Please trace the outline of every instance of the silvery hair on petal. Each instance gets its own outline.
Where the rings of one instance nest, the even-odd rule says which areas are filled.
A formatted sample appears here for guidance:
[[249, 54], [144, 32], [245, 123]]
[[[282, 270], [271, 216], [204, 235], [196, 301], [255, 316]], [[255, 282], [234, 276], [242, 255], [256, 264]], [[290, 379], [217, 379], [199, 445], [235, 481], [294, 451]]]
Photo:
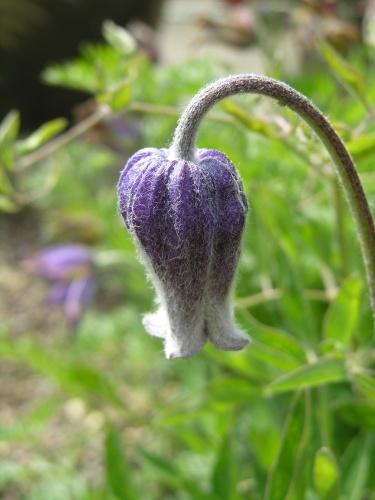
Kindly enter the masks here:
[[241, 180], [235, 167], [223, 153], [213, 150], [198, 150], [194, 161], [168, 158], [169, 151], [147, 148], [136, 153], [128, 162], [121, 174], [118, 186], [119, 208], [126, 224], [136, 242], [156, 290], [158, 307], [156, 312], [144, 316], [144, 326], [151, 335], [164, 338], [166, 358], [190, 357], [199, 352], [208, 338], [219, 348], [226, 350], [239, 350], [249, 343], [249, 338], [234, 325], [230, 293], [239, 256], [241, 239], [247, 211], [247, 204]]

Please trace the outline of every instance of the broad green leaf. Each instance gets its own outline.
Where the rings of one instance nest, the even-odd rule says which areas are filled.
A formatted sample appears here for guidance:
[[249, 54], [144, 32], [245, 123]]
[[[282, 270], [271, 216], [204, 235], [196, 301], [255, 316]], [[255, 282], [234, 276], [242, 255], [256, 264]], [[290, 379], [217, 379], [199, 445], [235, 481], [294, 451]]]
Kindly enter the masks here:
[[372, 454], [374, 451], [374, 438], [373, 434], [363, 434], [356, 438], [351, 446], [350, 455], [344, 468], [342, 476], [343, 478], [343, 497], [346, 500], [363, 500], [365, 487], [368, 479], [369, 470]]
[[337, 485], [339, 477], [339, 470], [334, 455], [328, 448], [324, 447], [317, 451], [316, 455], [315, 455], [313, 471], [314, 483], [315, 488], [320, 495], [324, 498], [331, 492], [332, 493], [333, 488]]
[[359, 136], [354, 138], [348, 142], [347, 141], [347, 146], [350, 152], [354, 156], [360, 156], [373, 153], [375, 146], [375, 132], [373, 132], [368, 134]]
[[332, 46], [325, 42], [322, 43], [322, 53], [326, 61], [336, 76], [359, 96], [363, 102], [367, 103], [365, 79], [358, 69], [353, 66], [346, 61], [341, 56]]
[[131, 86], [127, 83], [117, 90], [110, 92], [105, 93], [98, 96], [98, 99], [100, 103], [108, 104], [111, 107], [113, 111], [118, 111], [124, 109], [131, 99]]
[[344, 281], [339, 293], [328, 309], [324, 322], [324, 337], [333, 341], [341, 344], [346, 347], [350, 344], [357, 325], [362, 293], [362, 283], [359, 277], [353, 276], [348, 278]]
[[117, 428], [112, 424], [108, 424], [105, 441], [105, 465], [108, 485], [116, 498], [123, 500], [137, 500], [140, 498], [136, 493], [132, 481], [132, 474], [131, 469], [123, 449], [122, 444], [121, 436]]
[[51, 65], [44, 69], [42, 73], [42, 78], [44, 82], [50, 85], [66, 87], [84, 91], [95, 94], [103, 88], [96, 70], [94, 66], [91, 62], [84, 60], [76, 60], [64, 64], [56, 65]]
[[128, 56], [132, 54], [136, 51], [137, 44], [134, 38], [129, 31], [109, 20], [104, 21], [102, 29], [103, 35], [107, 42], [124, 55]]
[[25, 139], [17, 141], [16, 146], [16, 150], [18, 154], [22, 155], [27, 154], [40, 147], [61, 132], [66, 128], [68, 121], [64, 118], [58, 118], [45, 123], [41, 126], [34, 132], [30, 136]]
[[328, 384], [342, 382], [347, 379], [347, 375], [344, 362], [342, 360], [334, 358], [321, 358], [315, 362], [301, 367], [294, 371], [282, 376], [271, 383], [266, 389], [266, 394], [271, 395], [277, 393], [296, 390], [302, 388], [315, 387]]
[[283, 432], [282, 442], [279, 454], [275, 463], [268, 476], [266, 489], [264, 497], [265, 500], [286, 500], [290, 498], [303, 498], [298, 496], [299, 484], [303, 481], [305, 461], [307, 457], [306, 448], [310, 434], [311, 418], [310, 399], [308, 394], [301, 391], [295, 394], [290, 405]]
[[18, 135], [20, 127], [20, 116], [18, 111], [12, 110], [6, 115], [0, 124], [0, 149], [3, 147], [8, 145], [16, 139]]
[[375, 403], [375, 378], [373, 378], [367, 375], [360, 373], [356, 373], [353, 378], [355, 386], [369, 399], [373, 402]]
[[231, 115], [240, 123], [246, 127], [250, 131], [271, 139], [279, 137], [271, 123], [261, 118], [252, 116], [246, 112], [243, 108], [237, 105], [234, 101], [230, 100], [225, 100], [223, 103], [224, 109]]
[[112, 97], [111, 106], [114, 111], [118, 111], [123, 109], [130, 102], [131, 98], [131, 87], [127, 84], [123, 86], [120, 89], [113, 93]]
[[231, 438], [229, 436], [225, 436], [222, 441], [218, 451], [216, 462], [213, 469], [212, 478], [212, 493], [217, 499], [224, 500], [231, 500], [236, 498], [236, 467], [235, 458], [233, 454]]

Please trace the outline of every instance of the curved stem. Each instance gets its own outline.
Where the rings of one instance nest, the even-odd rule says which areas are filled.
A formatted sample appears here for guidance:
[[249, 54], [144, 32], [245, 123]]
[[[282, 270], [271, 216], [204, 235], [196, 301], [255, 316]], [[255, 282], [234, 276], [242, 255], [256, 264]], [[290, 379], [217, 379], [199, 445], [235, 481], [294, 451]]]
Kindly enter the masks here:
[[232, 95], [242, 93], [254, 93], [270, 97], [287, 106], [298, 114], [314, 131], [328, 151], [335, 165], [335, 171], [343, 188], [355, 220], [357, 232], [361, 245], [367, 276], [373, 313], [375, 319], [375, 226], [368, 202], [352, 159], [344, 144], [323, 113], [306, 97], [285, 83], [264, 76], [253, 74], [240, 74], [221, 79], [209, 85], [203, 89], [192, 99], [179, 120], [170, 150], [170, 157], [194, 162], [196, 133], [200, 122], [209, 109], [218, 101]]

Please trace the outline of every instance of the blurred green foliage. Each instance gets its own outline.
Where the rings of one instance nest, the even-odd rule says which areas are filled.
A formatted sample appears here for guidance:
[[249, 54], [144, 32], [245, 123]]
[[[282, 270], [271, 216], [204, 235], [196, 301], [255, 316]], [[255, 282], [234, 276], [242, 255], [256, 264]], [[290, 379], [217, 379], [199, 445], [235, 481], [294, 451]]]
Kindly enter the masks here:
[[[0, 206], [5, 212], [22, 209], [25, 197], [55, 169], [59, 172], [52, 187], [32, 203], [48, 226], [63, 213], [73, 217], [88, 217], [97, 231], [97, 250], [103, 257], [116, 255], [106, 269], [105, 287], [121, 296], [111, 309], [89, 311], [73, 339], [62, 328], [47, 339], [35, 332], [15, 338], [3, 326], [0, 338], [0, 358], [25, 367], [54, 384], [53, 396], [41, 397], [15, 425], [0, 427], [0, 445], [28, 447], [28, 461], [11, 458], [0, 463], [0, 492], [18, 491], [24, 499], [162, 499], [263, 500], [375, 499], [375, 350], [372, 321], [362, 263], [352, 221], [326, 154], [308, 129], [291, 113], [259, 98], [241, 96], [220, 104], [202, 124], [198, 145], [223, 150], [240, 169], [251, 207], [236, 288], [237, 320], [252, 338], [252, 345], [241, 353], [223, 353], [209, 345], [199, 357], [183, 361], [165, 361], [158, 341], [145, 335], [140, 316], [152, 306], [152, 295], [130, 238], [116, 213], [115, 185], [121, 167], [118, 155], [100, 143], [88, 140], [79, 124], [59, 136], [66, 123], [56, 119], [25, 138], [18, 138], [19, 115], [13, 110], [0, 126]], [[228, 71], [212, 62], [194, 61], [179, 67], [152, 67], [112, 25], [106, 25], [107, 45], [87, 47], [79, 60], [44, 70], [46, 82], [92, 91], [96, 121], [122, 115], [139, 120], [143, 144], [158, 147], [168, 145], [180, 109], [201, 86]], [[368, 79], [366, 60], [358, 51], [349, 65], [325, 45], [322, 53], [326, 66], [318, 66], [289, 82], [313, 99], [333, 119], [356, 159], [371, 204], [375, 204], [375, 178], [373, 167], [375, 81]], [[62, 432], [67, 433], [62, 444], [46, 452], [45, 432], [61, 428]], [[74, 423], [64, 429], [62, 413], [74, 405], [81, 409]], [[94, 442], [94, 460], [83, 458]]]

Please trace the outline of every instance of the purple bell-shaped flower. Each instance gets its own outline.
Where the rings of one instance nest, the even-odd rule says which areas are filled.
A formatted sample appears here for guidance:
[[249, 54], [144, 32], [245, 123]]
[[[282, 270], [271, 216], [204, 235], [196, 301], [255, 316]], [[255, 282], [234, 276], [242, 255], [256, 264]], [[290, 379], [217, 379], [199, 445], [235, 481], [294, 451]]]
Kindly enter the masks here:
[[169, 150], [147, 148], [138, 152], [130, 158], [121, 175], [118, 186], [119, 207], [127, 227], [134, 237], [157, 293], [158, 310], [144, 317], [144, 326], [151, 335], [163, 338], [165, 342], [165, 353], [168, 358], [189, 357], [199, 352], [208, 338], [216, 346], [225, 350], [239, 350], [249, 343], [249, 338], [235, 326], [230, 298], [231, 289], [239, 256], [241, 238], [244, 227], [247, 210], [247, 204], [241, 180], [235, 167], [225, 155], [218, 151], [201, 149], [197, 151], [195, 161], [168, 159]]
[[232, 95], [250, 93], [271, 97], [295, 112], [309, 125], [326, 148], [334, 163], [336, 173], [343, 188], [355, 221], [367, 275], [373, 314], [375, 319], [375, 226], [373, 216], [355, 166], [347, 149], [325, 116], [307, 98], [285, 83], [253, 73], [227, 76], [210, 84], [195, 95], [181, 115], [175, 130], [171, 146], [168, 150], [145, 149], [135, 154], [128, 162], [121, 175], [118, 189], [120, 210], [127, 226], [133, 235], [148, 267], [157, 292], [159, 307], [156, 313], [145, 316], [144, 324], [149, 333], [164, 338], [167, 357], [187, 357], [198, 353], [208, 338], [218, 347], [227, 350], [242, 349], [250, 339], [234, 326], [230, 294], [239, 254], [241, 236], [244, 228], [247, 205], [240, 178], [234, 166], [224, 154], [213, 150], [196, 150], [195, 143], [200, 122], [215, 103]]

